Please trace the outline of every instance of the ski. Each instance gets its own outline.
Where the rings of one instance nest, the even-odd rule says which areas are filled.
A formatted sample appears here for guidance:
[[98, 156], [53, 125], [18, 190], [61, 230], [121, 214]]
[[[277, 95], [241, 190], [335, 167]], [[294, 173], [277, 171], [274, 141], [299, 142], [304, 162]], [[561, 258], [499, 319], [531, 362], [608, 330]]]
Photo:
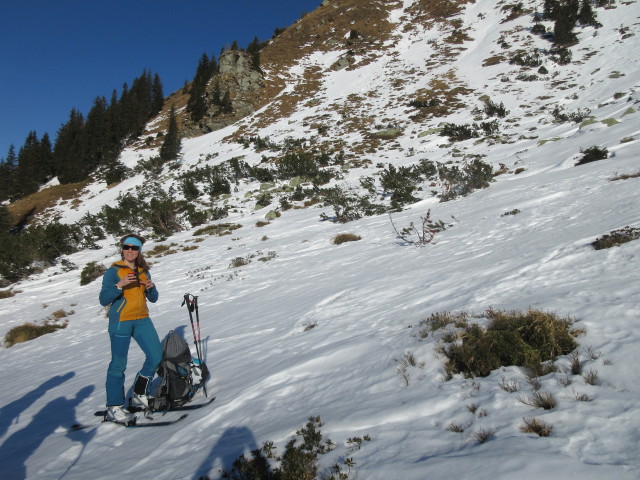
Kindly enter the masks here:
[[[185, 411], [198, 409], [206, 406], [210, 404], [214, 401], [216, 397], [214, 397], [204, 402], [196, 404], [188, 404], [176, 407], [170, 408], [167, 412], [180, 411]], [[126, 409], [133, 413], [143, 412], [145, 408], [141, 407], [130, 406]], [[97, 416], [104, 417], [106, 413], [106, 410], [99, 410], [94, 412], [94, 415]], [[151, 413], [166, 413], [162, 410], [155, 410]]]
[[217, 397], [212, 397], [214, 398], [209, 399], [205, 402], [200, 403], [196, 404], [188, 404], [177, 407], [176, 407], [169, 409], [169, 412], [174, 411], [184, 411], [193, 410], [205, 407], [212, 403], [215, 399]]
[[[110, 422], [106, 421], [102, 423], [111, 423], [127, 428], [137, 428], [156, 427], [167, 426], [175, 424], [185, 419], [189, 415], [185, 413], [176, 419], [163, 421], [155, 421], [138, 423], [138, 422], [126, 424], [114, 422]], [[70, 428], [71, 431], [77, 431], [82, 430], [88, 428], [98, 426], [93, 424], [73, 424]]]

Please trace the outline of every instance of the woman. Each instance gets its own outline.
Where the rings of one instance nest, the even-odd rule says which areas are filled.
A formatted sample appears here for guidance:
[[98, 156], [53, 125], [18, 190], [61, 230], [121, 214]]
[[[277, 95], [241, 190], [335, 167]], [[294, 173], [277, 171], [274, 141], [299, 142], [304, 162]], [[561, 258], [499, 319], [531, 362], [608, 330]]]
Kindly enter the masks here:
[[128, 353], [131, 337], [135, 340], [146, 355], [145, 361], [134, 382], [132, 404], [148, 408], [148, 388], [156, 370], [162, 359], [162, 348], [158, 335], [150, 318], [146, 300], [156, 303], [159, 293], [151, 278], [148, 266], [142, 254], [142, 249], [145, 239], [137, 235], [131, 234], [120, 239], [122, 261], [114, 262], [104, 275], [99, 300], [101, 305], [106, 306], [110, 305], [108, 330], [111, 344], [111, 361], [108, 368], [106, 381], [107, 409], [106, 420], [127, 424], [136, 417], [125, 408], [124, 384]]

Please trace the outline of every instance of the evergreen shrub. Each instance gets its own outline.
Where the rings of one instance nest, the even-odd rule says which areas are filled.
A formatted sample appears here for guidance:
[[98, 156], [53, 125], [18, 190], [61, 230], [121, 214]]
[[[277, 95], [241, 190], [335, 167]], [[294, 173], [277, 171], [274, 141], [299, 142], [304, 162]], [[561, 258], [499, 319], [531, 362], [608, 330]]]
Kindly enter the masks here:
[[436, 349], [437, 354], [446, 358], [445, 371], [449, 378], [454, 374], [461, 373], [466, 377], [487, 376], [494, 370], [504, 366], [520, 366], [527, 369], [534, 375], [546, 374], [550, 369], [548, 363], [560, 355], [565, 355], [578, 348], [575, 338], [577, 331], [570, 329], [575, 320], [567, 317], [560, 317], [556, 314], [533, 309], [525, 311], [504, 311], [489, 309], [481, 315], [489, 321], [485, 325], [469, 322], [466, 314], [455, 316], [440, 315], [428, 318], [419, 325], [422, 336], [444, 325], [451, 329], [450, 322], [456, 326], [452, 335], [443, 336]]
[[574, 165], [577, 166], [601, 160], [608, 158], [608, 151], [606, 148], [602, 148], [595, 146], [593, 146], [581, 151], [583, 157]]
[[[329, 439], [325, 439], [320, 430], [322, 425], [320, 417], [311, 417], [305, 427], [296, 431], [296, 437], [289, 440], [286, 444], [284, 452], [281, 456], [276, 455], [273, 442], [265, 442], [262, 447], [251, 452], [251, 457], [241, 456], [234, 461], [231, 469], [222, 471], [221, 478], [229, 480], [313, 480], [320, 478], [327, 480], [343, 480], [349, 478], [349, 473], [354, 464], [352, 458], [345, 458], [341, 461], [349, 469], [346, 473], [342, 471], [342, 466], [336, 463], [332, 468], [333, 472], [324, 472], [319, 476], [318, 456], [331, 452], [336, 445]], [[369, 441], [369, 436], [351, 438], [347, 440], [347, 444], [360, 446], [364, 440]], [[210, 480], [207, 476], [198, 480]]]
[[83, 286], [88, 284], [92, 282], [103, 275], [106, 270], [105, 266], [94, 261], [87, 263], [81, 272], [80, 279], [80, 285]]

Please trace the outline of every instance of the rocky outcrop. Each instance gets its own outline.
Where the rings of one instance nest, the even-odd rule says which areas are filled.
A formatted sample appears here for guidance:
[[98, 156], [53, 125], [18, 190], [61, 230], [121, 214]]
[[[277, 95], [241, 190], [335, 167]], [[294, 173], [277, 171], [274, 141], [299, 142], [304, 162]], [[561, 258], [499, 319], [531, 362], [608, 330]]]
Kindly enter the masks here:
[[[253, 66], [251, 57], [245, 51], [233, 50], [228, 50], [220, 54], [218, 72], [212, 78], [208, 84], [205, 99], [207, 107], [207, 113], [196, 125], [187, 118], [184, 123], [183, 129], [186, 136], [193, 136], [221, 129], [254, 112], [256, 108], [257, 94], [264, 86], [263, 74]], [[221, 99], [225, 99], [229, 102], [229, 106], [221, 105]]]

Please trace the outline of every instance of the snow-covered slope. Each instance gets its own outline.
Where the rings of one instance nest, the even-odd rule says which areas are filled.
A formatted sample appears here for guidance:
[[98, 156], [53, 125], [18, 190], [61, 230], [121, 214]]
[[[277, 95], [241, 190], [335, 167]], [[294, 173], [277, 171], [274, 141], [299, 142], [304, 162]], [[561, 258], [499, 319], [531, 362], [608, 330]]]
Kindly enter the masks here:
[[[238, 157], [257, 164], [263, 154], [226, 139], [240, 128], [275, 141], [315, 136], [310, 120], [322, 117], [329, 127], [327, 137], [315, 141], [342, 142], [348, 155], [371, 161], [349, 169], [335, 183], [357, 188], [361, 176], [375, 174], [377, 164], [411, 165], [423, 159], [458, 162], [465, 155], [480, 155], [497, 169], [503, 163], [510, 172], [498, 176], [489, 188], [440, 204], [425, 184], [420, 201], [393, 215], [393, 222], [402, 228], [431, 210], [431, 217], [451, 225], [433, 243], [417, 249], [397, 239], [388, 215], [368, 217], [342, 225], [319, 219], [322, 212], [332, 215], [330, 206], [288, 210], [264, 227], [256, 225], [265, 215], [246, 194], [260, 185], [242, 181], [228, 202], [233, 206], [226, 221], [243, 225], [229, 236], [197, 236], [189, 228], [160, 243], [174, 244], [179, 253], [151, 259], [161, 299], [150, 310], [160, 335], [177, 328], [191, 341], [188, 312], [180, 306], [184, 293], [198, 295], [207, 362], [213, 374], [207, 390], [217, 399], [210, 407], [191, 412], [186, 420], [169, 428], [129, 430], [107, 424], [71, 434], [68, 425], [96, 421], [91, 413], [104, 405], [104, 380], [109, 357], [105, 310], [98, 305], [99, 281], [80, 287], [79, 272], [53, 268], [13, 286], [19, 294], [0, 301], [0, 334], [27, 321], [41, 322], [60, 309], [70, 313], [68, 328], [0, 351], [0, 384], [3, 388], [0, 421], [0, 460], [3, 479], [141, 478], [182, 479], [215, 478], [239, 456], [273, 440], [278, 453], [310, 416], [321, 416], [323, 433], [338, 446], [319, 461], [323, 469], [352, 456], [351, 479], [479, 478], [640, 478], [640, 376], [637, 368], [640, 310], [640, 240], [597, 252], [589, 244], [599, 236], [625, 226], [640, 227], [640, 177], [612, 180], [614, 176], [640, 172], [639, 14], [638, 2], [620, 2], [612, 9], [596, 9], [602, 28], [577, 28], [580, 42], [572, 48], [573, 63], [561, 66], [543, 56], [548, 73], [533, 81], [516, 80], [517, 75], [536, 73], [505, 61], [484, 67], [490, 57], [551, 46], [548, 41], [530, 34], [531, 14], [508, 20], [501, 1], [467, 3], [460, 17], [467, 40], [451, 52], [443, 40], [453, 26], [436, 22], [407, 28], [412, 0], [404, 0], [389, 16], [398, 25], [386, 50], [373, 62], [337, 71], [329, 69], [342, 52], [313, 53], [293, 68], [301, 76], [310, 69], [321, 69], [320, 93], [286, 117], [258, 129], [259, 112], [226, 129], [183, 142], [181, 171]], [[584, 371], [597, 371], [597, 386], [569, 374], [569, 357], [558, 358], [559, 372], [541, 377], [541, 389], [552, 394], [558, 405], [550, 410], [535, 409], [517, 400], [531, 393], [523, 370], [509, 366], [485, 378], [445, 380], [442, 362], [434, 356], [435, 339], [416, 340], [415, 326], [432, 313], [469, 311], [477, 314], [488, 308], [525, 310], [530, 307], [573, 317], [586, 334], [578, 338]], [[510, 115], [500, 121], [500, 138], [450, 143], [432, 130], [441, 122], [472, 123], [482, 94], [505, 106]], [[465, 88], [461, 107], [446, 117], [412, 120], [409, 101], [442, 77]], [[111, 189], [92, 184], [77, 209], [60, 209], [61, 221], [74, 222], [144, 181], [138, 175]], [[392, 124], [404, 131], [400, 137], [356, 156], [368, 137], [348, 119], [367, 116], [371, 128]], [[107, 265], [119, 256], [110, 238], [97, 250], [85, 250], [68, 259], [80, 267], [93, 260]], [[544, 438], [520, 432], [523, 417], [536, 417], [553, 426], [552, 436]], [[582, 149], [605, 146], [611, 154], [608, 159], [574, 167]], [[553, 122], [556, 105], [568, 113], [591, 110], [587, 123]], [[127, 150], [121, 159], [129, 167], [156, 152]], [[139, 349], [132, 345], [127, 379], [131, 380], [143, 360]], [[339, 233], [356, 233], [362, 240], [335, 246], [330, 240]], [[520, 383], [521, 391], [507, 394], [498, 384], [502, 377]], [[410, 353], [418, 363], [399, 373], [403, 358]], [[345, 440], [369, 435], [359, 450]], [[493, 431], [490, 441], [478, 443], [475, 433]], [[245, 266], [229, 268], [237, 256], [251, 261]], [[169, 187], [176, 173], [166, 171], [162, 178]], [[451, 423], [466, 427], [460, 434], [449, 430]], [[576, 400], [585, 393], [591, 401]]]

